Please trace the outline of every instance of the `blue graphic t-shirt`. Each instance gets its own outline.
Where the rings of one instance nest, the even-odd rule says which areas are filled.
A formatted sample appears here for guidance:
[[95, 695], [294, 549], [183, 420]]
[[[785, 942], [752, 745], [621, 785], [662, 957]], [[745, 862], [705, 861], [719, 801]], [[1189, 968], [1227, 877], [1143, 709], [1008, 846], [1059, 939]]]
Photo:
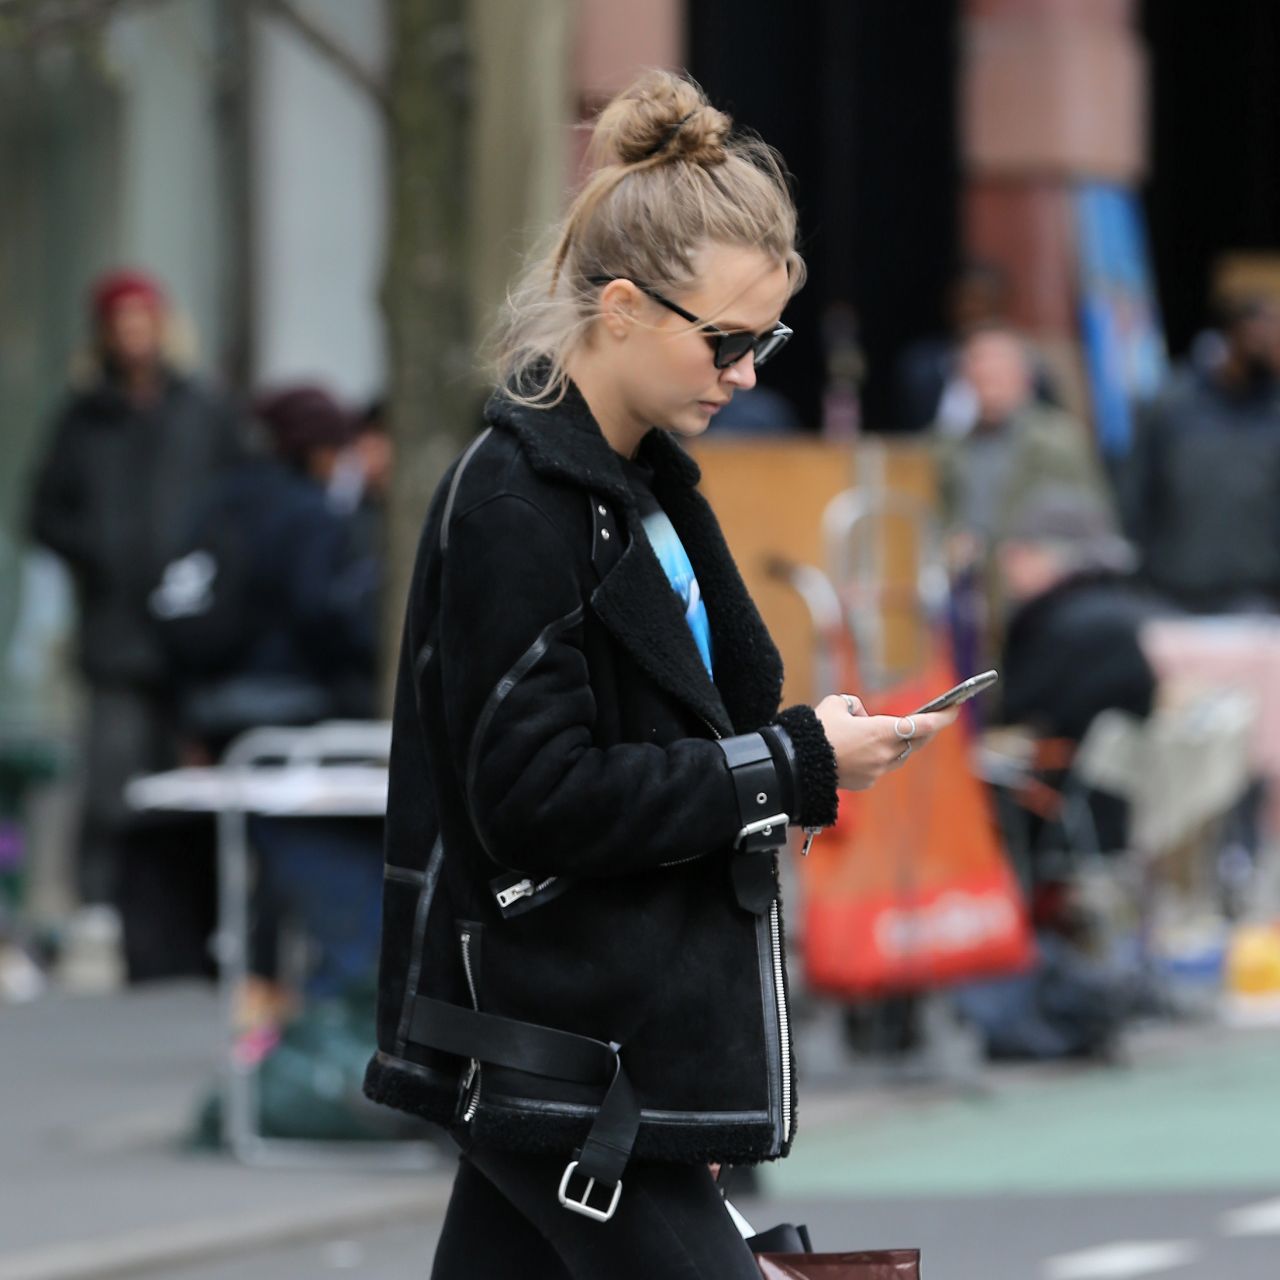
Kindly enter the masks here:
[[652, 470], [639, 463], [624, 458], [624, 466], [641, 518], [644, 529], [655, 554], [683, 607], [685, 618], [709, 675], [714, 675], [708, 615], [691, 562], [670, 520], [653, 495], [651, 487]]

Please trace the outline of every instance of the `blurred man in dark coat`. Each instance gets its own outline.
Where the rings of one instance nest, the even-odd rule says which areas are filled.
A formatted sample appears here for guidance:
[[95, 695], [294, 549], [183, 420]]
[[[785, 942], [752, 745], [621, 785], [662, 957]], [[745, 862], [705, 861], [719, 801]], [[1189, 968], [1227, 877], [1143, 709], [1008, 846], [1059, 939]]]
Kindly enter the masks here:
[[1129, 573], [1136, 559], [1130, 547], [1113, 532], [1108, 512], [1079, 490], [1050, 486], [1032, 492], [1014, 517], [998, 556], [1009, 611], [1002, 660], [1001, 694], [1004, 721], [1031, 726], [1046, 736], [1080, 741], [1098, 712], [1114, 708], [1143, 718], [1150, 712], [1157, 680], [1139, 642], [1146, 622], [1176, 612], [1172, 605], [1134, 583]]
[[185, 537], [192, 507], [213, 475], [239, 452], [238, 420], [228, 400], [176, 370], [164, 355], [168, 308], [161, 286], [148, 275], [130, 271], [106, 275], [91, 291], [90, 314], [94, 335], [94, 372], [90, 382], [72, 394], [61, 411], [37, 481], [31, 515], [32, 535], [67, 561], [79, 602], [79, 660], [89, 688], [89, 718], [85, 752], [87, 787], [77, 870], [79, 895], [86, 905], [115, 902], [127, 848], [140, 823], [124, 804], [123, 787], [130, 776], [174, 765], [178, 751], [166, 693], [166, 662], [147, 613], [147, 596], [160, 570]]
[[[1080, 743], [1098, 713], [1118, 709], [1143, 720], [1150, 714], [1156, 693], [1157, 679], [1141, 645], [1141, 632], [1149, 621], [1177, 614], [1177, 607], [1134, 581], [1131, 571], [1137, 560], [1131, 547], [1113, 531], [1108, 511], [1079, 489], [1051, 485], [1032, 491], [1012, 519], [999, 553], [999, 568], [1009, 612], [1000, 660], [1002, 722], [1024, 726], [1041, 738]], [[1095, 793], [1088, 800], [1097, 838], [1103, 850], [1119, 849], [1126, 843], [1127, 806], [1115, 798]]]
[[1212, 368], [1187, 368], [1172, 379], [1162, 395], [1140, 414], [1134, 448], [1120, 479], [1126, 528], [1141, 552], [1143, 572], [1151, 583], [1196, 612], [1276, 611], [1280, 606], [1280, 306], [1274, 300], [1253, 297], [1228, 305], [1222, 318], [1226, 344], [1222, 359]]

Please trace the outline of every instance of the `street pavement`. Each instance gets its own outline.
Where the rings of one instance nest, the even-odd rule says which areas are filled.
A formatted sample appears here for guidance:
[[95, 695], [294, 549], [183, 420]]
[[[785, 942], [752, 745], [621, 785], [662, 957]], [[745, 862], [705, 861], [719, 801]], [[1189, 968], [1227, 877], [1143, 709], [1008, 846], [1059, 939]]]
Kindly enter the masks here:
[[[1280, 1030], [1227, 1031], [1211, 1024], [1155, 1027], [1132, 1036], [1128, 1063], [1117, 1067], [1024, 1066], [913, 1084], [850, 1068], [841, 1060], [831, 1016], [818, 1008], [801, 1027], [801, 1130], [793, 1157], [764, 1171], [761, 1197], [734, 1198], [757, 1227], [782, 1220], [807, 1221], [820, 1248], [921, 1245], [927, 1280], [1162, 1280], [1276, 1280], [1280, 1275], [1280, 1108], [1275, 1087]], [[68, 1280], [94, 1276], [147, 1276], [170, 1280], [309, 1280], [348, 1272], [372, 1280], [425, 1276], [448, 1189], [449, 1170], [400, 1175], [336, 1168], [248, 1170], [224, 1156], [191, 1153], [179, 1143], [198, 1099], [214, 1076], [222, 1050], [218, 1008], [209, 989], [179, 985], [91, 999], [52, 995], [32, 1005], [0, 1008], [0, 1280]]]

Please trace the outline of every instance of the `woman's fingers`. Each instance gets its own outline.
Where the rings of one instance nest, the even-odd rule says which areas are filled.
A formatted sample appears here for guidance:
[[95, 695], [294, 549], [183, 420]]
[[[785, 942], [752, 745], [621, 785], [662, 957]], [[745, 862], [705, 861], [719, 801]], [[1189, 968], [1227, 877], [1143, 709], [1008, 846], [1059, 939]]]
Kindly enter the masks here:
[[899, 717], [883, 716], [874, 718], [883, 723], [882, 735], [887, 757], [885, 764], [886, 770], [901, 767], [916, 753], [925, 748], [937, 733], [954, 722], [958, 715], [958, 710], [953, 708], [942, 712], [928, 713]]
[[959, 707], [953, 707], [942, 711], [927, 713], [920, 713], [909, 718], [914, 721], [916, 729], [915, 737], [931, 737], [936, 733], [954, 723], [960, 714]]
[[861, 790], [871, 786], [884, 774], [903, 765], [929, 742], [934, 734], [954, 722], [957, 714], [955, 709], [912, 716], [870, 716], [856, 695], [830, 695], [819, 704], [816, 711], [836, 754], [840, 786], [846, 789]]

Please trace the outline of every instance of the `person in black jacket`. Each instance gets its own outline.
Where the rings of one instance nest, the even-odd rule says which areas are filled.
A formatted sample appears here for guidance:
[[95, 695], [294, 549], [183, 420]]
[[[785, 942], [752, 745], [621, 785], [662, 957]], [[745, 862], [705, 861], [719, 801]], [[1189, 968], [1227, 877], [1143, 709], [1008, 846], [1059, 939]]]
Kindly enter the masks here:
[[[59, 415], [49, 450], [38, 473], [30, 518], [33, 537], [67, 561], [78, 596], [79, 659], [90, 693], [84, 764], [87, 783], [77, 863], [78, 891], [84, 904], [115, 904], [130, 851], [143, 824], [127, 809], [122, 791], [129, 776], [174, 766], [178, 749], [167, 686], [167, 662], [148, 615], [147, 597], [162, 566], [177, 552], [206, 484], [240, 453], [239, 421], [229, 400], [173, 368], [162, 352], [168, 307], [160, 285], [146, 274], [125, 270], [102, 278], [92, 291], [90, 311], [95, 335], [95, 370], [92, 382], [72, 395]], [[133, 928], [151, 929], [154, 923], [125, 909], [126, 950]]]
[[[1085, 493], [1052, 484], [1032, 491], [1015, 514], [999, 554], [999, 566], [1010, 610], [1000, 660], [1001, 722], [1024, 727], [1045, 738], [1080, 743], [1098, 713], [1113, 708], [1145, 720], [1152, 708], [1158, 682], [1140, 641], [1146, 623], [1179, 613], [1173, 604], [1133, 578], [1134, 552], [1112, 529], [1109, 512]], [[1095, 793], [1089, 801], [1101, 850], [1111, 852], [1126, 846], [1127, 807], [1114, 798]]]
[[1115, 708], [1144, 719], [1151, 710], [1157, 680], [1141, 646], [1141, 629], [1148, 621], [1177, 614], [1175, 606], [1133, 579], [1136, 558], [1131, 547], [1112, 530], [1109, 511], [1083, 493], [1058, 486], [1047, 486], [1031, 491], [1012, 519], [1008, 536], [1000, 551], [1000, 569], [1010, 606], [1001, 661], [1001, 701], [1003, 722], [1030, 725], [1045, 735], [1079, 742], [1098, 713]]
[[185, 548], [165, 569], [150, 597], [150, 607], [170, 658], [182, 727], [215, 759], [238, 734], [260, 725], [304, 725], [331, 718], [370, 718], [376, 714], [374, 693], [381, 568], [380, 547], [358, 526], [355, 514], [331, 492], [340, 465], [356, 434], [353, 416], [321, 387], [298, 383], [257, 396], [254, 412], [270, 443], [270, 456], [250, 456], [221, 476], [195, 514]]
[[[323, 387], [300, 384], [275, 389], [256, 398], [254, 412], [270, 441], [273, 456], [249, 458], [225, 474], [197, 516], [187, 550], [167, 567], [150, 600], [171, 658], [183, 732], [215, 759], [242, 733], [259, 726], [303, 726], [330, 719], [366, 719], [375, 715], [375, 675], [381, 565], [378, 550], [333, 495], [334, 479], [355, 435], [355, 419]], [[382, 823], [374, 820], [259, 817], [251, 821], [251, 838], [260, 855], [253, 971], [258, 979], [275, 979], [276, 920], [287, 916], [304, 928], [310, 959], [302, 989], [308, 998], [343, 998], [372, 984], [377, 956]], [[275, 989], [254, 985], [254, 994], [271, 995]]]
[[500, 380], [483, 431], [446, 475], [427, 513], [408, 603], [395, 704], [388, 812], [377, 1050], [365, 1078], [371, 1098], [450, 1126], [465, 1148], [434, 1264], [433, 1276], [744, 1277], [759, 1274], [716, 1193], [708, 1162], [755, 1162], [785, 1155], [795, 1135], [795, 1085], [775, 857], [789, 827], [819, 829], [835, 820], [837, 786], [864, 787], [898, 765], [954, 716], [870, 717], [852, 695], [779, 711], [782, 666], [677, 438], [697, 436], [788, 337], [780, 315], [804, 272], [795, 248], [795, 213], [775, 154], [741, 137], [689, 80], [650, 71], [604, 110], [592, 140], [597, 169], [567, 213], [556, 251], [535, 261], [512, 296], [499, 341]]
[[1280, 303], [1258, 296], [1238, 300], [1224, 307], [1225, 350], [1221, 361], [1211, 369], [1190, 367], [1175, 374], [1157, 399], [1140, 410], [1132, 454], [1126, 459], [1118, 479], [1126, 530], [1139, 549], [1145, 579], [1184, 608], [1197, 613], [1276, 612], [1280, 609]]

